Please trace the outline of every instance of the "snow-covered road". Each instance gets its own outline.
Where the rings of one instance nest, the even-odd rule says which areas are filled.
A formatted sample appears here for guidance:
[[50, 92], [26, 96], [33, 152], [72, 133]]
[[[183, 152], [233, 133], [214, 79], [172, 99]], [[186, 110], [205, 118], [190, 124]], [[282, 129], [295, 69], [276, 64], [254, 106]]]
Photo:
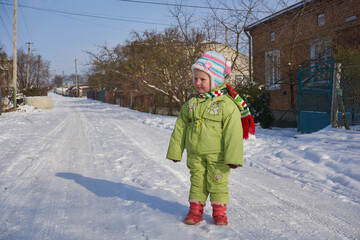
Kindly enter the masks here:
[[294, 129], [257, 130], [256, 137], [245, 142], [245, 166], [232, 171], [230, 177], [230, 203], [228, 207], [229, 225], [225, 227], [214, 226], [212, 219], [210, 203], [206, 207], [204, 221], [196, 226], [187, 226], [182, 222], [188, 210], [189, 175], [185, 160], [176, 164], [165, 159], [168, 143], [176, 118], [142, 113], [92, 100], [69, 98], [52, 94], [55, 109], [23, 113], [8, 113], [0, 116], [0, 239], [56, 239], [61, 240], [74, 239], [183, 239], [360, 239], [360, 132], [327, 128], [319, 132], [307, 135], [297, 134]]

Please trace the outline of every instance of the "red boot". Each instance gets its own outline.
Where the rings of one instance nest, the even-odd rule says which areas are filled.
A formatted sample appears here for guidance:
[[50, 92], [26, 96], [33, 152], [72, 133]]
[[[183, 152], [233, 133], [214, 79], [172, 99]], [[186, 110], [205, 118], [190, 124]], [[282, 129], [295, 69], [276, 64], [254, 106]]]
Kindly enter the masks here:
[[227, 210], [225, 203], [224, 205], [220, 204], [212, 204], [213, 210], [213, 217], [215, 225], [226, 226], [228, 223], [226, 213], [226, 208]]
[[203, 211], [204, 205], [200, 203], [190, 202], [190, 209], [188, 214], [184, 221], [184, 223], [190, 225], [194, 225], [198, 223], [202, 220], [203, 216]]

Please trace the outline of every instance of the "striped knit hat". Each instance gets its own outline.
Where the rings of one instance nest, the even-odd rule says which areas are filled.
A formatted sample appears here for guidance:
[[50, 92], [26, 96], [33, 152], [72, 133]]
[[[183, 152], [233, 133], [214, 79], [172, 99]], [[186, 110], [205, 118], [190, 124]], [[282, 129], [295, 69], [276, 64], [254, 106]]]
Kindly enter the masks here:
[[202, 71], [206, 73], [210, 76], [211, 80], [211, 89], [214, 89], [218, 87], [223, 83], [225, 79], [225, 75], [230, 73], [231, 71], [231, 63], [230, 61], [226, 61], [225, 57], [220, 53], [215, 51], [207, 51], [193, 64], [191, 68], [194, 73], [194, 69], [197, 69]]

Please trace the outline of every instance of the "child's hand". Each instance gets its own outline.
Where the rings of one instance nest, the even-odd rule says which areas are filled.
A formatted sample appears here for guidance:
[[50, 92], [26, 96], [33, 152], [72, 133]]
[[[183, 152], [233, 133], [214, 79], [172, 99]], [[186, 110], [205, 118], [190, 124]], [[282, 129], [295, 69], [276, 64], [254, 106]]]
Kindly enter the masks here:
[[229, 167], [233, 169], [235, 169], [239, 166], [238, 165], [232, 164], [228, 164]]

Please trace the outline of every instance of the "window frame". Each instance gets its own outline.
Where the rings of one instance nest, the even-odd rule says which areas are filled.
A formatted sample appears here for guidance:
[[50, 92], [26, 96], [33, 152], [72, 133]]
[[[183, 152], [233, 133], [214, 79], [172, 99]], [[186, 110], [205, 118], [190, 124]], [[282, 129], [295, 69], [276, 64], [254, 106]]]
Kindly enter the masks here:
[[266, 89], [271, 90], [273, 90], [280, 89], [281, 77], [281, 62], [280, 60], [281, 54], [279, 49], [276, 49], [265, 52], [265, 83]]
[[324, 26], [325, 24], [325, 14], [323, 13], [319, 14], [318, 15], [318, 26]]
[[318, 39], [314, 41], [313, 41], [311, 45], [310, 46], [310, 57], [311, 61], [310, 66], [313, 66], [317, 64], [318, 63], [322, 62], [331, 57], [332, 57], [332, 53], [331, 40], [329, 39]]
[[270, 32], [270, 40], [271, 42], [275, 41], [275, 32]]

